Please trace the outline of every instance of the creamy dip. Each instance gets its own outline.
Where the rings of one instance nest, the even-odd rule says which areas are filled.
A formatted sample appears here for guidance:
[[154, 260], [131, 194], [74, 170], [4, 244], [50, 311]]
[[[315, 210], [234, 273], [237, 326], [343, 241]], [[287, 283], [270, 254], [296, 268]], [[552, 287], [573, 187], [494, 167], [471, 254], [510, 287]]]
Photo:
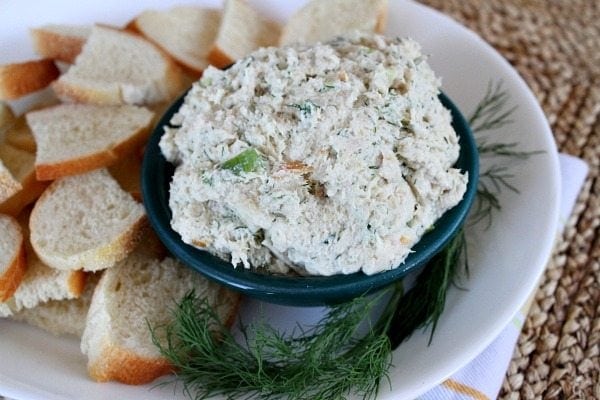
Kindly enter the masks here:
[[356, 34], [323, 44], [261, 49], [224, 71], [208, 67], [200, 81], [195, 83], [162, 139], [159, 145], [166, 158], [177, 166], [170, 186], [171, 225], [184, 241], [247, 268], [265, 268], [272, 272], [285, 273], [292, 269], [299, 274], [322, 275], [347, 274], [359, 271], [370, 274], [395, 268], [403, 262], [413, 246], [444, 212], [460, 201], [466, 189], [467, 176], [453, 167], [459, 152], [458, 138], [451, 125], [451, 116], [438, 99], [440, 84], [414, 40]]

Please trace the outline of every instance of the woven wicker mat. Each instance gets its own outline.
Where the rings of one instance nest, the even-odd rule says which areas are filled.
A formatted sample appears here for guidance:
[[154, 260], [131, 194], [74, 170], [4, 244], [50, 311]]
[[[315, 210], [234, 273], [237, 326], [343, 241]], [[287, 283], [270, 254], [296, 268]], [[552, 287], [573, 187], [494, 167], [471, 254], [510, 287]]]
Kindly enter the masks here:
[[573, 213], [538, 289], [503, 384], [500, 399], [600, 399], [600, 234], [600, 187], [599, 170], [600, 148], [600, 2], [596, 0], [421, 0], [425, 4], [442, 11], [476, 32], [499, 51], [520, 73], [537, 97], [550, 122], [559, 150], [585, 159], [590, 167], [590, 172]]

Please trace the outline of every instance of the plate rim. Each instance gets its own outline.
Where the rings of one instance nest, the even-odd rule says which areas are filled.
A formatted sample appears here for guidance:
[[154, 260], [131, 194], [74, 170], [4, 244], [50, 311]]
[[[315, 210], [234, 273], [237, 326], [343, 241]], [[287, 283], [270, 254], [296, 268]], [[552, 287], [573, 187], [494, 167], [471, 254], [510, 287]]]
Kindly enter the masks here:
[[[415, 8], [443, 19], [445, 23], [457, 27], [487, 49], [487, 53], [495, 55], [495, 62], [502, 64], [504, 69], [510, 70], [514, 80], [521, 89], [520, 93], [526, 96], [529, 102], [535, 105], [536, 119], [543, 120], [546, 127], [544, 134], [544, 138], [548, 147], [553, 150], [546, 156], [550, 158], [548, 162], [553, 168], [554, 177], [552, 198], [554, 205], [554, 209], [550, 211], [554, 216], [551, 221], [547, 221], [547, 225], [552, 233], [557, 232], [559, 220], [559, 202], [557, 198], [560, 192], [560, 179], [558, 164], [558, 152], [547, 120], [539, 104], [521, 76], [514, 69], [496, 50], [473, 31], [455, 21], [451, 17], [423, 4], [417, 3], [412, 0], [398, 0], [393, 6], [398, 6], [403, 3], [409, 8]], [[501, 317], [502, 321], [498, 320], [494, 326], [488, 328], [488, 336], [464, 353], [460, 362], [454, 361], [451, 366], [447, 365], [442, 373], [438, 373], [434, 376], [429, 376], [426, 382], [437, 380], [435, 384], [426, 384], [422, 381], [414, 384], [407, 388], [403, 388], [402, 394], [411, 397], [418, 396], [455, 372], [480, 353], [496, 337], [525, 302], [529, 294], [523, 289], [520, 297], [513, 301], [513, 310], [509, 312], [504, 309]], [[528, 282], [527, 288], [530, 292], [535, 288], [549, 258], [554, 244], [554, 240], [547, 240], [535, 259], [538, 266], [536, 273], [537, 278]], [[23, 392], [30, 386], [24, 383], [20, 386], [6, 389], [0, 382], [0, 390], [10, 390], [3, 394], [24, 399], [32, 397]], [[63, 397], [56, 395], [51, 398], [62, 399], [68, 399], [71, 397]], [[390, 398], [387, 393], [383, 393], [382, 398]], [[1, 372], [0, 373], [1, 378], [6, 376]], [[143, 396], [143, 389], [140, 390], [141, 396]], [[0, 325], [6, 322], [0, 320]], [[390, 394], [396, 396], [395, 391]]]

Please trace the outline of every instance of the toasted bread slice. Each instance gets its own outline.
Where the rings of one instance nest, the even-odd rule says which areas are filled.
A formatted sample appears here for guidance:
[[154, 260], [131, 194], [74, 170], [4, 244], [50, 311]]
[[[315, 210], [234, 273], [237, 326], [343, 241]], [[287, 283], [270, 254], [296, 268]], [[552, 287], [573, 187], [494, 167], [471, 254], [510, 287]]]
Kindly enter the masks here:
[[281, 27], [275, 22], [265, 19], [262, 15], [243, 0], [227, 0], [225, 3], [222, 20], [216, 40], [208, 56], [208, 61], [216, 67], [223, 68], [247, 55], [258, 48], [277, 45], [279, 38]]
[[33, 250], [29, 240], [29, 232], [28, 225], [30, 213], [26, 210], [18, 216], [18, 221], [23, 234], [26, 259], [26, 271], [18, 287], [7, 304], [9, 312], [0, 310], [0, 316], [7, 316], [17, 312], [23, 309], [35, 307], [50, 300], [54, 300], [71, 299], [79, 297], [83, 291], [86, 280], [86, 273], [80, 270], [75, 271], [67, 270], [59, 270], [51, 268], [42, 263]]
[[352, 31], [362, 31], [382, 33], [384, 31], [387, 17], [387, 0], [312, 0], [292, 15], [283, 29], [279, 41], [279, 45], [287, 45], [293, 43], [313, 43], [326, 41]]
[[34, 50], [42, 57], [61, 61], [71, 64], [75, 61], [91, 32], [91, 26], [67, 25], [48, 24], [43, 26], [31, 29], [30, 33], [33, 43]]
[[0, 232], [3, 232], [0, 236], [0, 304], [9, 299], [15, 292], [19, 286], [25, 273], [26, 269], [25, 249], [23, 233], [17, 220], [10, 216], [0, 214]]
[[111, 267], [124, 258], [135, 248], [147, 226], [147, 221], [143, 206], [137, 202], [127, 193], [120, 188], [118, 184], [104, 168], [84, 174], [71, 176], [54, 181], [36, 202], [30, 218], [31, 242], [34, 249], [41, 260], [50, 267], [58, 269], [95, 271]]
[[131, 33], [103, 26], [95, 26], [74, 64], [52, 86], [57, 95], [63, 100], [108, 105], [131, 104], [150, 104], [173, 100], [185, 87], [184, 76], [173, 60], [144, 38]]
[[140, 14], [133, 22], [133, 28], [161, 48], [189, 71], [198, 77], [208, 64], [207, 57], [219, 29], [221, 18], [221, 11], [213, 9], [190, 6], [179, 6], [163, 11], [147, 10]]
[[148, 109], [131, 105], [113, 106], [101, 106], [81, 104], [63, 104], [27, 113], [26, 118], [37, 143], [37, 150], [35, 166], [37, 180], [53, 180], [61, 177], [83, 173], [114, 164], [141, 147], [147, 139], [154, 116]]
[[94, 290], [101, 273], [89, 273], [85, 284], [85, 288], [83, 292], [78, 298], [59, 300], [50, 300], [44, 303], [39, 304], [32, 308], [24, 308], [10, 316], [11, 319], [24, 322], [31, 325], [45, 330], [56, 335], [72, 335], [80, 338], [84, 330], [89, 307]]
[[160, 376], [171, 372], [172, 368], [153, 343], [148, 326], [159, 326], [171, 321], [171, 308], [193, 288], [198, 295], [205, 297], [225, 323], [232, 322], [239, 302], [239, 295], [229, 291], [205, 279], [195, 272], [170, 258], [161, 261], [140, 252], [136, 252], [110, 270], [105, 271], [94, 293], [81, 343], [81, 349], [88, 357], [88, 372], [95, 381], [107, 381], [114, 380], [129, 384], [141, 384], [149, 382]]
[[13, 176], [20, 184], [22, 189], [4, 201], [0, 203], [0, 213], [8, 214], [16, 217], [26, 206], [34, 201], [38, 198], [48, 185], [46, 182], [41, 182], [36, 180], [34, 167], [35, 155], [26, 151], [17, 148], [7, 143], [0, 145], [0, 159]]
[[19, 63], [5, 64], [0, 66], [0, 100], [13, 100], [42, 89], [46, 87], [60, 75], [59, 70], [51, 59], [43, 59], [39, 60], [35, 60]]

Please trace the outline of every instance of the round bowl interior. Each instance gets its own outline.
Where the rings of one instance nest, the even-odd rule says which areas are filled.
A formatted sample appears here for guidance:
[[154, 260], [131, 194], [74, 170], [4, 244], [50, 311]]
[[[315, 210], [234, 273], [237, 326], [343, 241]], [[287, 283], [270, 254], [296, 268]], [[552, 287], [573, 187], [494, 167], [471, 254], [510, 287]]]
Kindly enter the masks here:
[[452, 124], [458, 135], [461, 151], [455, 166], [468, 173], [469, 179], [466, 192], [460, 203], [446, 213], [435, 223], [435, 227], [421, 238], [405, 261], [395, 269], [368, 276], [362, 272], [345, 275], [323, 276], [277, 276], [234, 267], [228, 262], [183, 242], [179, 234], [170, 228], [171, 212], [169, 206], [169, 186], [175, 168], [163, 156], [159, 147], [159, 141], [171, 119], [183, 102], [184, 96], [172, 104], [157, 124], [150, 138], [145, 151], [141, 175], [142, 193], [146, 209], [150, 222], [157, 234], [172, 254], [182, 262], [208, 278], [247, 295], [268, 302], [296, 306], [312, 306], [329, 305], [346, 301], [358, 296], [370, 293], [387, 286], [413, 271], [425, 265], [430, 258], [442, 249], [462, 225], [475, 198], [479, 169], [477, 146], [469, 125], [459, 110], [443, 92], [439, 97], [445, 107], [452, 112]]

